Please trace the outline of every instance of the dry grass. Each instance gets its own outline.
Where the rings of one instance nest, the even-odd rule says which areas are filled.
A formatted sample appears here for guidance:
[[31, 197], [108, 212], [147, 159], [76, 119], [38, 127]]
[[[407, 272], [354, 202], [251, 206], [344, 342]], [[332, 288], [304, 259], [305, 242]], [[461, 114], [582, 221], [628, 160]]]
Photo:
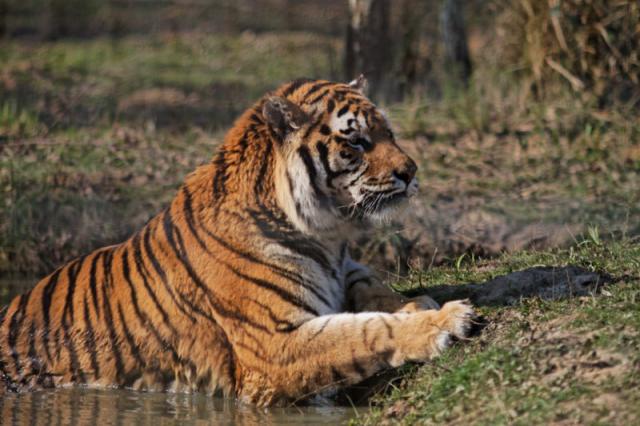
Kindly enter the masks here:
[[555, 84], [560, 80], [577, 92], [592, 93], [603, 102], [621, 101], [631, 109], [640, 106], [640, 53], [638, 49], [640, 42], [640, 4], [634, 0], [523, 0], [516, 2], [499, 2], [504, 12], [499, 16], [496, 45], [501, 49], [500, 61], [509, 66], [527, 70], [533, 78], [538, 95], [543, 96], [553, 93]]

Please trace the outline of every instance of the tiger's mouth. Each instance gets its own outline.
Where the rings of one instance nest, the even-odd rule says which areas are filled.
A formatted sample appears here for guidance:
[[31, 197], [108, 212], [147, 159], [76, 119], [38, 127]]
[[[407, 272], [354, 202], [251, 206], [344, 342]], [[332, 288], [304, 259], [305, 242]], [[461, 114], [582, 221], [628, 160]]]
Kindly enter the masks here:
[[361, 201], [351, 207], [348, 212], [348, 217], [359, 219], [364, 219], [379, 215], [380, 213], [391, 212], [400, 207], [413, 195], [408, 190], [398, 192], [378, 191], [367, 192]]
[[418, 184], [415, 178], [402, 188], [396, 186], [395, 188], [373, 189], [367, 189], [361, 188], [359, 200], [349, 205], [345, 205], [339, 208], [342, 216], [346, 218], [364, 220], [371, 218], [389, 218], [390, 214], [403, 207], [409, 199], [417, 194], [418, 190]]

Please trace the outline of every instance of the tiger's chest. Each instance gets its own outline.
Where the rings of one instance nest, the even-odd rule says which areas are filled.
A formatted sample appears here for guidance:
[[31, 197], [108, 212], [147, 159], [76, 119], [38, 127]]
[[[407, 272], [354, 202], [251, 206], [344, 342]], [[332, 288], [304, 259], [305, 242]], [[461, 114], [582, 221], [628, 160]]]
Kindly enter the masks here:
[[295, 283], [290, 283], [291, 289], [320, 315], [326, 315], [345, 311], [347, 298], [346, 293], [345, 278], [349, 256], [339, 250], [309, 253], [305, 256], [278, 245], [270, 248], [271, 255], [278, 259], [278, 263], [288, 269], [295, 270], [296, 278]]
[[346, 293], [344, 267], [337, 258], [332, 264], [330, 268], [326, 268], [312, 262], [306, 262], [304, 269], [304, 275], [307, 282], [315, 287], [316, 291], [309, 289], [305, 292], [306, 298], [313, 304], [320, 315], [326, 315], [345, 311], [346, 307]]

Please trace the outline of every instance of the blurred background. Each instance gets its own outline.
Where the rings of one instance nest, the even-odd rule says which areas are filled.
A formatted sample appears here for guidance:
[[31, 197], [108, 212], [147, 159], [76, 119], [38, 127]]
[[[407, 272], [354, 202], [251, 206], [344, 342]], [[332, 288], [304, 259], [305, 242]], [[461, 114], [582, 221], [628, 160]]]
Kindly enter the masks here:
[[302, 76], [348, 81], [362, 72], [369, 78], [371, 98], [388, 111], [403, 147], [420, 163], [421, 194], [402, 218], [354, 245], [355, 255], [392, 274], [524, 249], [558, 247], [587, 238], [595, 240], [640, 234], [640, 3], [636, 0], [254, 0], [0, 0], [0, 276], [42, 275], [58, 265], [93, 248], [123, 240], [170, 201], [187, 172], [209, 161], [232, 120], [264, 93], [287, 81]]

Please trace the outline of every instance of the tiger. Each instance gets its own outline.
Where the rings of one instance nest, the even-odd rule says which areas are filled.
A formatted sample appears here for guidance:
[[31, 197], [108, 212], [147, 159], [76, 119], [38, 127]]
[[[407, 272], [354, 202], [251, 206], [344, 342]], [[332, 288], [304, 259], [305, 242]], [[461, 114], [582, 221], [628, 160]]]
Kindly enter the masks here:
[[409, 299], [389, 288], [366, 267], [350, 258], [349, 237], [392, 216], [418, 191], [416, 163], [398, 146], [386, 115], [365, 94], [366, 81], [362, 76], [348, 84], [303, 78], [287, 83], [264, 96], [238, 118], [226, 134], [211, 161], [187, 175], [170, 205], [123, 243], [97, 249], [58, 268], [29, 291], [14, 298], [0, 317], [0, 372], [5, 391], [23, 391], [72, 385], [174, 392], [200, 392], [225, 396], [259, 406], [279, 405], [353, 385], [385, 369], [434, 358], [456, 340], [465, 338], [476, 314], [467, 300], [450, 301], [440, 306], [427, 295]]

